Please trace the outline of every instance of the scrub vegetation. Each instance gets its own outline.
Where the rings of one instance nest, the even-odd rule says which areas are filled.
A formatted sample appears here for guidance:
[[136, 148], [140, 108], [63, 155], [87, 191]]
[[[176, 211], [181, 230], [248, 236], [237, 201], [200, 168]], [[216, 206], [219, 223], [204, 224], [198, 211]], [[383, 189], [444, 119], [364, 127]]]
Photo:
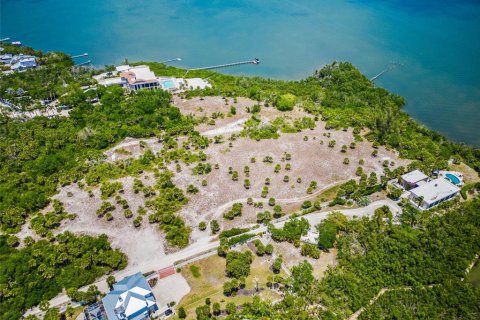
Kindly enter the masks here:
[[[365, 306], [361, 318], [422, 318], [430, 315], [449, 318], [479, 318], [480, 291], [462, 278], [480, 249], [480, 202], [475, 185], [468, 189], [468, 197], [422, 213], [407, 205], [396, 218], [387, 207], [377, 209], [372, 218], [349, 219], [335, 212], [317, 226], [310, 226], [307, 219], [300, 217], [286, 221], [283, 228], [268, 227], [274, 244], [258, 242], [242, 245], [257, 236], [252, 228], [247, 230], [244, 218], [257, 209], [253, 219], [265, 224], [286, 214], [276, 189], [288, 194], [297, 186], [307, 184], [302, 190], [301, 209], [297, 215], [322, 209], [320, 201], [330, 201], [329, 206], [354, 205], [367, 206], [372, 194], [385, 193], [386, 181], [412, 169], [420, 169], [427, 173], [446, 168], [451, 158], [480, 172], [480, 150], [454, 143], [415, 122], [402, 109], [404, 99], [375, 86], [350, 63], [334, 62], [301, 81], [285, 81], [224, 75], [208, 71], [191, 71], [189, 77], [209, 77], [212, 88], [178, 93], [179, 98], [223, 97], [224, 101], [248, 98], [257, 103], [244, 111], [228, 105], [230, 112], [201, 117], [183, 113], [171, 103], [172, 95], [161, 90], [126, 92], [121, 87], [80, 87], [91, 85], [92, 70], [73, 68], [71, 58], [61, 53], [42, 53], [29, 48], [4, 47], [8, 53], [17, 50], [40, 57], [40, 69], [1, 76], [0, 98], [12, 100], [25, 111], [42, 107], [39, 102], [46, 99], [56, 100], [70, 110], [68, 116], [50, 118], [39, 116], [23, 121], [9, 117], [8, 111], [0, 115], [0, 319], [19, 319], [25, 310], [40, 304], [48, 310], [47, 301], [65, 289], [79, 297], [78, 289], [105, 274], [127, 267], [126, 255], [112, 247], [106, 234], [96, 237], [57, 231], [62, 224], [76, 222], [76, 213], [68, 213], [61, 202], [53, 198], [59, 189], [74, 185], [99, 202], [98, 212], [87, 212], [102, 223], [114, 223], [118, 212], [138, 229], [147, 224], [157, 225], [171, 250], [187, 247], [194, 232], [218, 234], [226, 222], [239, 224], [220, 233], [221, 243], [216, 261], [221, 270], [215, 270], [222, 282], [209, 283], [207, 265], [190, 266], [185, 273], [191, 281], [211, 290], [216, 300], [207, 300], [200, 306], [192, 295], [182, 307], [194, 304], [197, 319], [220, 317], [231, 319], [344, 319]], [[289, 150], [279, 157], [268, 154], [247, 154], [248, 165], [236, 159], [226, 166], [208, 152], [210, 148], [222, 149], [216, 155], [233, 153], [238, 141], [260, 144], [279, 141], [287, 134], [300, 134], [301, 143], [322, 146], [332, 153], [343, 170], [349, 170], [359, 178], [340, 182], [323, 193], [313, 194], [321, 187], [313, 176], [296, 176], [299, 155]], [[221, 171], [230, 184], [221, 187], [226, 193], [233, 183], [249, 200], [234, 201], [216, 216], [203, 217], [193, 225], [181, 211], [193, 199], [208, 199], [205, 194]], [[319, 278], [315, 278], [313, 267], [307, 260], [299, 262], [283, 275], [285, 259], [275, 251], [274, 245], [290, 245], [307, 259], [320, 259], [330, 251], [337, 252], [337, 266], [330, 268]], [[247, 112], [248, 116], [240, 130], [230, 136], [201, 134], [195, 129]], [[117, 162], [104, 154], [126, 138], [141, 139], [137, 157], [127, 147], [119, 149]], [[356, 159], [352, 154], [359, 151], [366, 140], [369, 144], [368, 161], [376, 159], [383, 173], [365, 172], [365, 159]], [[157, 75], [182, 77], [186, 71], [156, 63], [147, 63]], [[132, 178], [132, 193], [142, 198], [141, 207], [131, 209], [122, 178]], [[396, 167], [396, 162], [377, 158], [385, 149], [398, 152], [408, 165]], [[311, 230], [319, 230], [318, 243], [301, 244], [301, 238]], [[341, 130], [354, 136], [346, 143], [331, 135]], [[268, 168], [270, 176], [256, 182], [258, 166]], [[28, 98], [19, 97], [7, 88], [20, 88], [29, 92]], [[58, 309], [49, 309], [46, 319], [59, 319]], [[311, 134], [320, 124], [326, 128], [323, 137]], [[36, 236], [16, 237], [30, 226]], [[389, 289], [374, 302], [369, 303], [383, 289]], [[389, 197], [396, 198], [399, 192], [389, 189]], [[266, 296], [258, 286], [258, 278], [263, 282]], [[95, 300], [98, 291], [92, 286], [90, 292]], [[474, 269], [472, 279], [475, 284], [478, 269]], [[273, 110], [264, 117], [263, 108]], [[72, 199], [76, 196], [69, 191], [66, 196]]]

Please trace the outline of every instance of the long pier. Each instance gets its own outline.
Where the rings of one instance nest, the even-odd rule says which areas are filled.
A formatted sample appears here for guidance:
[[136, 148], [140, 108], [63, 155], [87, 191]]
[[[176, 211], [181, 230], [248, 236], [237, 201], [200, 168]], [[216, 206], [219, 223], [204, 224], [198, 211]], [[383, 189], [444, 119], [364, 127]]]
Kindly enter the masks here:
[[88, 55], [88, 53], [82, 53], [84, 54], [74, 55], [70, 57], [73, 59], [83, 57], [89, 56]]
[[260, 60], [256, 58], [254, 60], [237, 62], [225, 64], [218, 65], [205, 67], [195, 68], [188, 70], [190, 71], [209, 70], [236, 66], [248, 64], [253, 64], [257, 65], [260, 64]]
[[383, 70], [378, 74], [371, 78], [370, 81], [372, 81], [372, 82], [376, 80], [386, 73], [392, 70], [401, 65], [400, 63], [391, 62], [388, 66], [388, 67]]
[[9, 41], [11, 39], [9, 37], [5, 37], [7, 38], [0, 39], [0, 43], [1, 42]]
[[87, 60], [87, 61], [74, 65], [76, 66], [80, 66], [84, 65], [91, 64], [92, 61], [91, 60]]

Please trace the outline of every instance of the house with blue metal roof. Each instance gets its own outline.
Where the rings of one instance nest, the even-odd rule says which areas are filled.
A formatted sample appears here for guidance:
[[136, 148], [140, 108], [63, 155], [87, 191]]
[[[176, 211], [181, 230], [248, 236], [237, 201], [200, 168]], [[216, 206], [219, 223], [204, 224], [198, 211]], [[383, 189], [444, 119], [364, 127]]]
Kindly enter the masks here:
[[22, 57], [15, 63], [11, 66], [11, 70], [20, 71], [37, 67], [36, 58], [34, 57]]
[[150, 286], [141, 273], [139, 273], [126, 277], [120, 281], [113, 285], [113, 290], [102, 299], [102, 303], [107, 316], [108, 320], [140, 320], [149, 319], [151, 314], [157, 311], [158, 307]]

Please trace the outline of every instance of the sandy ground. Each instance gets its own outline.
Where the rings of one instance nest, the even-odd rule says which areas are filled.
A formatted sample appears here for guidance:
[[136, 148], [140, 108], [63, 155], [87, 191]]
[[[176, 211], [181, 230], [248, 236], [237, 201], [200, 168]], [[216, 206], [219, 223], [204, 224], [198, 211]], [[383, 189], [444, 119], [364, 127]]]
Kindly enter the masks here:
[[[398, 165], [406, 165], [408, 161], [398, 159], [394, 152], [379, 148], [377, 158], [370, 155], [373, 149], [368, 142], [357, 143], [356, 149], [348, 149], [346, 153], [340, 153], [342, 144], [349, 145], [353, 140], [352, 131], [326, 131], [324, 123], [318, 121], [315, 129], [293, 134], [283, 134], [277, 139], [256, 141], [246, 138], [239, 138], [232, 142], [232, 148], [227, 142], [220, 144], [212, 144], [205, 151], [209, 163], [220, 167], [205, 176], [192, 176], [190, 168], [181, 162], [182, 171], [174, 175], [173, 182], [184, 191], [189, 184], [195, 185], [200, 191], [194, 195], [188, 194], [189, 202], [178, 212], [192, 228], [192, 240], [196, 241], [207, 236], [210, 229], [202, 232], [198, 228], [198, 224], [201, 220], [208, 222], [216, 218], [223, 228], [255, 223], [257, 211], [272, 210], [268, 205], [268, 198], [274, 197], [281, 206], [292, 207], [316, 195], [309, 196], [306, 191], [311, 181], [317, 181], [317, 191], [340, 182], [353, 178], [360, 159], [365, 159], [364, 172], [376, 172], [379, 176], [383, 170], [382, 163], [383, 159], [391, 159]], [[95, 212], [101, 206], [100, 191], [94, 188], [94, 197], [90, 198], [86, 192], [74, 184], [60, 189], [59, 193], [54, 197], [63, 202], [67, 212], [77, 214], [75, 221], [65, 221], [57, 232], [69, 231], [92, 234], [107, 234], [113, 246], [125, 252], [133, 266], [139, 261], [151, 259], [152, 254], [163, 256], [165, 253], [163, 233], [159, 231], [157, 225], [150, 225], [146, 215], [140, 228], [134, 228], [132, 222], [133, 218], [125, 219], [119, 205], [113, 213], [113, 221], [98, 218]], [[174, 102], [184, 114], [209, 115], [213, 112], [223, 112], [225, 117], [217, 120], [214, 126], [203, 124], [197, 129], [209, 136], [224, 133], [226, 138], [242, 124], [251, 115], [244, 110], [257, 102], [239, 97], [237, 103], [233, 103], [233, 99], [229, 99], [229, 105], [220, 97], [185, 100], [175, 97]], [[139, 145], [139, 139], [127, 139], [105, 153], [109, 162], [132, 157], [139, 157], [144, 151]], [[256, 202], [263, 201], [264, 208], [260, 209], [244, 204], [243, 215], [232, 221], [224, 220], [221, 215], [236, 202], [246, 202], [248, 197], [254, 198]], [[145, 199], [142, 193], [134, 194], [132, 190], [133, 177], [120, 178], [126, 192], [121, 196], [126, 199], [134, 214], [140, 205], [144, 205]], [[282, 114], [293, 118], [306, 115], [303, 111], [297, 110], [285, 114], [271, 108], [262, 108], [262, 119], [271, 120]], [[163, 147], [156, 138], [142, 139], [152, 151], [157, 152]], [[261, 199], [261, 193], [266, 177], [271, 179], [268, 196]], [[251, 187], [248, 191], [243, 185], [246, 178], [243, 166], [249, 166]], [[239, 180], [233, 182], [227, 170], [230, 166], [239, 173]], [[237, 114], [230, 117], [226, 116], [232, 104], [236, 106]], [[273, 164], [268, 164], [261, 161], [267, 155], [273, 157]], [[144, 174], [142, 179], [146, 185], [154, 184], [154, 178], [146, 179]], [[26, 226], [20, 234], [21, 238], [32, 233]], [[290, 153], [292, 157], [291, 161], [281, 161], [285, 153]], [[336, 139], [336, 148], [328, 148], [328, 141]], [[274, 164], [280, 164], [282, 168], [279, 173], [274, 173]], [[345, 165], [341, 162], [347, 157], [351, 160], [349, 165]], [[207, 179], [208, 185], [204, 187], [200, 184], [203, 179]], [[288, 162], [292, 167], [288, 172], [284, 167]], [[286, 183], [283, 179], [286, 174], [291, 180]], [[257, 158], [255, 164], [250, 161], [251, 157]], [[175, 164], [171, 164], [170, 169], [175, 172]], [[297, 178], [302, 178], [301, 184], [296, 182]], [[128, 150], [127, 154], [118, 149]], [[325, 134], [332, 134], [329, 139]], [[68, 192], [74, 194], [70, 198]], [[110, 200], [115, 206], [115, 200]]]
[[328, 252], [322, 252], [319, 259], [315, 259], [307, 257], [302, 256], [300, 252], [300, 248], [295, 248], [293, 244], [286, 242], [282, 242], [278, 243], [274, 242], [270, 242], [274, 245], [275, 251], [278, 255], [282, 255], [283, 260], [285, 266], [289, 269], [299, 264], [300, 261], [307, 260], [313, 267], [313, 272], [314, 276], [318, 279], [322, 278], [325, 273], [329, 267], [333, 267], [337, 265], [337, 261], [336, 257], [337, 253], [337, 249], [333, 249]]
[[[134, 227], [132, 221], [136, 216], [136, 212], [139, 206], [143, 206], [145, 199], [142, 192], [135, 194], [132, 190], [134, 177], [127, 177], [117, 180], [123, 183], [125, 191], [121, 196], [126, 199], [134, 215], [133, 217], [128, 219], [124, 217], [122, 208], [111, 198], [108, 200], [117, 207], [112, 213], [114, 220], [108, 221], [104, 218], [98, 218], [95, 211], [100, 207], [102, 202], [99, 189], [93, 189], [94, 197], [89, 197], [88, 193], [80, 188], [75, 184], [64, 187], [53, 197], [63, 202], [67, 212], [77, 214], [77, 218], [72, 221], [65, 220], [57, 232], [71, 231], [76, 233], [96, 235], [103, 234], [108, 235], [113, 247], [118, 248], [128, 256], [129, 260], [129, 265], [133, 267], [143, 260], [149, 260], [153, 255], [165, 256], [164, 244], [165, 240], [162, 232], [158, 230], [158, 225], [148, 223], [148, 214], [143, 218], [142, 225], [138, 228]], [[145, 180], [146, 173], [140, 178], [145, 185], [152, 185], [155, 181], [151, 173], [149, 178]], [[67, 195], [68, 191], [72, 193], [72, 198]], [[49, 210], [48, 206], [45, 210]]]
[[142, 139], [142, 140], [131, 138], [127, 138], [119, 144], [112, 148], [108, 150], [104, 153], [107, 157], [107, 161], [112, 162], [129, 158], [133, 158], [135, 159], [139, 157], [143, 154], [144, 150], [140, 146], [140, 141], [144, 141], [149, 149], [150, 149], [155, 153], [162, 149], [162, 144], [158, 143], [158, 139], [156, 138]]
[[[193, 226], [197, 225], [199, 221], [204, 220], [208, 221], [215, 216], [216, 208], [232, 201], [245, 199], [249, 197], [261, 199], [261, 194], [266, 177], [271, 179], [268, 196], [264, 200], [264, 211], [267, 207], [268, 198], [287, 199], [307, 196], [306, 191], [311, 181], [316, 181], [318, 189], [353, 178], [360, 159], [365, 159], [364, 172], [376, 172], [379, 177], [383, 171], [382, 162], [384, 158], [392, 159], [399, 165], [408, 163], [398, 159], [393, 152], [380, 148], [378, 157], [371, 157], [372, 147], [368, 142], [357, 143], [356, 149], [350, 149], [345, 153], [341, 153], [340, 149], [343, 144], [349, 145], [353, 140], [351, 132], [336, 131], [332, 133], [332, 138], [324, 139], [323, 135], [325, 131], [320, 124], [316, 129], [294, 134], [282, 134], [279, 139], [255, 141], [245, 138], [240, 138], [233, 142], [233, 147], [229, 148], [227, 143], [211, 145], [206, 151], [209, 163], [220, 165], [218, 170], [213, 169], [211, 173], [206, 176], [192, 176], [190, 169], [184, 166], [182, 172], [176, 174], [173, 180], [180, 188], [185, 188], [190, 184], [194, 184], [200, 191], [197, 195], [190, 195], [190, 201], [180, 212], [185, 219]], [[255, 213], [261, 210], [250, 206], [244, 205], [243, 216], [234, 220], [234, 224], [250, 223], [255, 221]], [[244, 188], [244, 166], [249, 166], [251, 186], [249, 190]], [[292, 166], [288, 172], [285, 168], [287, 161], [280, 161], [285, 152], [292, 154], [292, 160], [287, 162]], [[227, 170], [230, 166], [239, 173], [239, 181], [233, 181]], [[262, 159], [267, 155], [272, 156], [274, 160], [273, 164], [262, 163]], [[327, 146], [330, 139], [335, 139], [338, 143], [336, 147], [332, 149]], [[274, 168], [277, 163], [281, 165], [282, 169], [279, 173], [274, 173]], [[350, 158], [350, 164], [345, 166], [342, 162], [345, 157]], [[200, 186], [203, 179], [208, 180], [208, 185], [204, 187]], [[232, 222], [224, 221], [225, 227], [233, 226]], [[287, 184], [283, 180], [285, 175], [289, 176], [290, 180]], [[256, 157], [256, 163], [249, 162], [251, 157]], [[297, 178], [302, 178], [301, 184], [296, 182]], [[308, 141], [304, 141], [304, 136], [308, 136]], [[319, 140], [327, 141], [322, 145]]]
[[[197, 227], [199, 221], [217, 219], [224, 228], [256, 222], [256, 212], [273, 209], [268, 204], [268, 198], [286, 199], [281, 205], [291, 206], [289, 199], [300, 198], [297, 202], [301, 204], [307, 195], [306, 191], [311, 181], [317, 181], [317, 190], [353, 178], [360, 159], [365, 159], [364, 172], [376, 172], [379, 177], [383, 171], [382, 162], [387, 159], [395, 162], [395, 166], [406, 165], [408, 161], [400, 160], [394, 152], [379, 148], [377, 157], [370, 156], [373, 149], [368, 142], [358, 142], [355, 149], [348, 149], [346, 153], [340, 152], [342, 145], [349, 145], [354, 141], [352, 131], [328, 131], [324, 129], [325, 123], [319, 121], [315, 129], [293, 134], [281, 134], [279, 139], [255, 141], [247, 138], [239, 138], [232, 142], [233, 147], [229, 147], [227, 138], [234, 132], [241, 132], [241, 124], [251, 116], [245, 109], [259, 102], [244, 98], [238, 98], [236, 104], [232, 99], [228, 99], [228, 104], [220, 97], [193, 98], [189, 100], [175, 97], [174, 104], [179, 107], [182, 113], [198, 116], [209, 116], [213, 113], [225, 113], [224, 119], [218, 118], [213, 126], [202, 124], [196, 128], [206, 136], [224, 135], [226, 143], [212, 144], [206, 151], [209, 163], [213, 165], [218, 164], [220, 168], [205, 176], [192, 176], [189, 168], [182, 164], [183, 171], [175, 175], [174, 182], [183, 189], [193, 183], [200, 191], [197, 195], [189, 195], [190, 201], [180, 212], [192, 227]], [[245, 202], [248, 197], [256, 198], [256, 202], [264, 200], [264, 209], [259, 209], [244, 204], [243, 215], [232, 221], [223, 220], [222, 214], [229, 209], [234, 202]], [[271, 107], [261, 107], [261, 120], [270, 121], [281, 115], [293, 119], [308, 115], [297, 107], [293, 112], [283, 113]], [[266, 177], [271, 179], [268, 196], [264, 199], [260, 198]], [[239, 181], [232, 181], [228, 171], [230, 166], [239, 173]], [[273, 164], [263, 164], [262, 160], [267, 155], [273, 157]], [[194, 228], [193, 239], [201, 237], [204, 233]], [[236, 114], [227, 118], [227, 115], [232, 105], [236, 107]], [[291, 153], [292, 161], [281, 161], [285, 153]], [[249, 191], [243, 187], [244, 179], [249, 179], [251, 183]], [[277, 163], [283, 167], [279, 173], [274, 173], [274, 168]], [[250, 177], [246, 177], [244, 170], [245, 165], [250, 167]], [[327, 147], [330, 140], [336, 140], [336, 146], [332, 148]], [[343, 165], [343, 158], [349, 158], [350, 165]], [[289, 183], [282, 182], [285, 175], [289, 175]], [[205, 187], [200, 186], [204, 178], [209, 184]], [[292, 170], [287, 171], [284, 167], [289, 162]], [[252, 157], [256, 157], [256, 163], [249, 162]], [[297, 178], [302, 178], [301, 184], [296, 182]], [[305, 135], [309, 140], [304, 140]], [[325, 137], [329, 133], [331, 137]]]
[[163, 279], [159, 279], [156, 285], [151, 289], [157, 301], [157, 305], [158, 305], [160, 309], [159, 311], [166, 309], [167, 304], [173, 301], [178, 304], [183, 297], [189, 293], [191, 289], [187, 281], [181, 274], [178, 273]]
[[[247, 98], [238, 97], [236, 104], [232, 98], [227, 98], [228, 104], [220, 97], [209, 97], [186, 99], [175, 96], [173, 100], [173, 104], [178, 107], [183, 114], [189, 115], [193, 115], [197, 117], [202, 117], [204, 116], [211, 117], [213, 113], [221, 113], [225, 116], [215, 119], [215, 125], [203, 124], [199, 125], [196, 129], [203, 134], [209, 136], [221, 134], [237, 132], [241, 131], [237, 123], [243, 122], [249, 118], [251, 114], [247, 112], [247, 108], [258, 104], [258, 102]], [[279, 116], [297, 117], [306, 115], [308, 114], [298, 108], [285, 114], [272, 107], [263, 107], [263, 103], [259, 103], [262, 107], [261, 112], [262, 120], [267, 121], [273, 120]], [[236, 114], [228, 116], [231, 106], [236, 107]], [[223, 130], [217, 132], [215, 129], [223, 128]]]

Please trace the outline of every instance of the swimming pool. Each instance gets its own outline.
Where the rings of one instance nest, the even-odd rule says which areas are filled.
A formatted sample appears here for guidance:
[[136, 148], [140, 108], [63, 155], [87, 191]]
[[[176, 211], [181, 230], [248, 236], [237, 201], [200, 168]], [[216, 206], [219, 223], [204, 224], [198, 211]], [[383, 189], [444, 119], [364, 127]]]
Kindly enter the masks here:
[[456, 176], [452, 174], [448, 173], [445, 174], [445, 175], [447, 179], [451, 181], [453, 184], [458, 185], [461, 183], [461, 180]]
[[166, 80], [162, 82], [162, 86], [166, 89], [170, 89], [175, 88], [175, 84], [173, 80]]

